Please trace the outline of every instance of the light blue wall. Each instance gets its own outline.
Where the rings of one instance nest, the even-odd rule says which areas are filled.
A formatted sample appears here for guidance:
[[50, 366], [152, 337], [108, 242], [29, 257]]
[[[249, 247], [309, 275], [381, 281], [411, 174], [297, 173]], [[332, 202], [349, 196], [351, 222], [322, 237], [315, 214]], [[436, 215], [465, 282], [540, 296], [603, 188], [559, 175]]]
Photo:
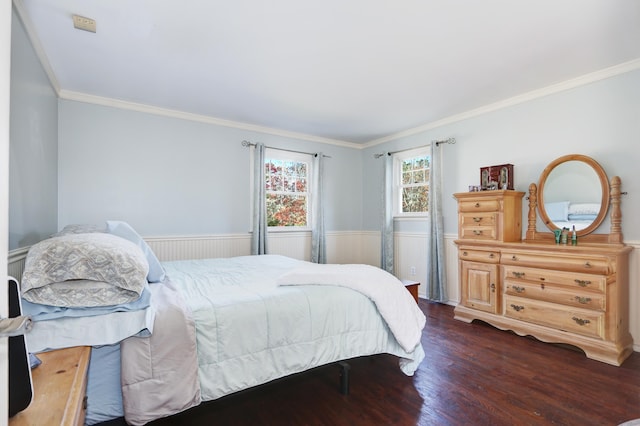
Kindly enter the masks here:
[[[417, 147], [435, 140], [456, 137], [456, 145], [443, 145], [445, 175], [444, 192], [445, 231], [449, 234], [457, 233], [456, 205], [452, 193], [466, 191], [469, 184], [479, 184], [479, 167], [507, 163], [515, 164], [515, 188], [524, 192], [550, 161], [559, 156], [574, 153], [589, 155], [601, 163], [608, 174], [621, 176], [626, 195], [622, 201], [624, 240], [640, 240], [640, 225], [633, 216], [640, 208], [640, 151], [637, 146], [640, 129], [640, 71], [631, 72], [533, 100], [362, 150], [292, 139], [192, 121], [66, 100], [57, 100], [19, 20], [14, 13], [12, 40], [10, 213], [10, 249], [30, 245], [69, 223], [100, 223], [110, 219], [127, 220], [145, 236], [241, 233], [249, 231], [249, 150], [240, 145], [241, 140], [261, 141], [270, 146], [314, 152], [321, 151], [332, 157], [326, 161], [326, 229], [330, 231], [380, 230], [382, 163], [373, 157], [373, 153]], [[425, 232], [425, 221], [398, 223], [396, 230]], [[526, 207], [522, 219], [526, 225]]]
[[[592, 157], [602, 165], [609, 177], [616, 175], [622, 178], [622, 190], [629, 193], [622, 198], [623, 232], [626, 241], [640, 240], [640, 221], [635, 220], [640, 208], [640, 105], [640, 71], [633, 71], [586, 85], [542, 97], [526, 102], [363, 150], [363, 166], [371, 178], [364, 181], [363, 210], [367, 212], [380, 211], [379, 185], [381, 181], [381, 162], [373, 158], [374, 153], [420, 146], [435, 140], [456, 137], [456, 145], [442, 145], [445, 171], [444, 196], [445, 233], [457, 234], [457, 207], [453, 193], [468, 191], [468, 185], [480, 183], [479, 167], [509, 163], [514, 164], [515, 189], [526, 192], [530, 183], [537, 182], [541, 171], [555, 158], [568, 154], [582, 154]], [[421, 221], [396, 224], [396, 230], [424, 230], [425, 226]], [[363, 229], [379, 230], [377, 217], [364, 215]], [[527, 200], [523, 206], [523, 233], [526, 228]], [[608, 221], [598, 232], [608, 232]]]
[[10, 127], [9, 249], [27, 246], [39, 241], [57, 230], [57, 140], [58, 136], [57, 97], [34, 51], [21, 22], [14, 10], [12, 16]]
[[326, 160], [325, 205], [327, 230], [360, 230], [362, 225], [362, 177], [361, 154], [359, 150], [280, 137], [210, 124], [79, 102], [61, 100], [59, 112], [59, 227], [72, 223], [101, 223], [110, 219], [126, 220], [143, 235], [176, 235], [242, 233], [250, 229], [250, 149], [241, 146], [241, 140], [259, 141], [269, 146], [312, 152], [322, 151], [332, 157]]

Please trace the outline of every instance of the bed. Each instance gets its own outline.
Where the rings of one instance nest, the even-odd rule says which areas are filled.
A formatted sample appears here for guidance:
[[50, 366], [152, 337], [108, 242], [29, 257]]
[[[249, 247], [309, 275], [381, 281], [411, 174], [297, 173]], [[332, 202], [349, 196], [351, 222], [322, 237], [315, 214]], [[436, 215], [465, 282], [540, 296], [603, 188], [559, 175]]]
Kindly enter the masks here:
[[[34, 327], [27, 337], [28, 350], [34, 352], [80, 345], [93, 346], [89, 375], [87, 425], [124, 416], [129, 424], [138, 425], [185, 410], [202, 402], [215, 399], [292, 374], [330, 363], [381, 353], [397, 355], [401, 372], [411, 376], [425, 356], [419, 340], [426, 318], [399, 280], [378, 268], [366, 265], [320, 265], [275, 255], [160, 262], [133, 229], [124, 223], [108, 222], [106, 229], [70, 229], [32, 247], [27, 257], [22, 283], [25, 313], [33, 316]], [[126, 248], [134, 260], [119, 258], [102, 254], [103, 245], [111, 249], [114, 244]], [[75, 293], [79, 287], [93, 287], [79, 298]], [[54, 276], [49, 285], [42, 285], [42, 274]], [[128, 274], [137, 276], [136, 284], [120, 278]], [[72, 269], [79, 270], [90, 278], [80, 278]], [[101, 299], [100, 306], [89, 306], [94, 299]], [[114, 278], [118, 284], [106, 284], [108, 277]]]
[[581, 230], [586, 228], [591, 225], [596, 218], [600, 210], [600, 204], [596, 203], [590, 203], [563, 201], [545, 203], [545, 209], [549, 218], [557, 228], [562, 229], [566, 228], [570, 230]]

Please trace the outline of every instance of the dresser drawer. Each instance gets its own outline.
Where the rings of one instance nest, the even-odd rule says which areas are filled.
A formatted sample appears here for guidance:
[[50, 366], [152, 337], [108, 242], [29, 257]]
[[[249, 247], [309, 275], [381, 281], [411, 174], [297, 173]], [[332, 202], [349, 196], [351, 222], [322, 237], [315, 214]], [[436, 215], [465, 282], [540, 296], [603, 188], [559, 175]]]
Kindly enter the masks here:
[[514, 265], [525, 266], [555, 270], [592, 274], [609, 275], [615, 273], [615, 268], [610, 260], [604, 257], [590, 256], [570, 256], [565, 253], [551, 254], [538, 254], [505, 250], [502, 255], [502, 262], [506, 265]]
[[590, 337], [604, 338], [604, 312], [583, 309], [517, 297], [509, 295], [505, 295], [505, 316], [527, 322], [549, 327]]
[[507, 279], [505, 282], [505, 293], [509, 295], [563, 304], [564, 305], [604, 311], [606, 306], [604, 294], [595, 292], [581, 292], [571, 288], [557, 286], [544, 284], [536, 284], [524, 282], [516, 282]]
[[477, 226], [490, 226], [495, 227], [497, 223], [497, 218], [496, 220], [497, 213], [493, 212], [480, 212], [476, 213], [461, 213], [459, 217], [460, 219], [460, 225], [468, 227]]
[[525, 281], [530, 283], [545, 284], [557, 284], [578, 289], [585, 289], [605, 293], [607, 282], [607, 277], [602, 275], [574, 273], [570, 272], [545, 269], [539, 269], [508, 265], [503, 266], [503, 279], [515, 282], [520, 282]]
[[490, 251], [467, 249], [461, 248], [459, 251], [459, 259], [466, 261], [472, 261], [486, 263], [498, 263], [500, 259], [499, 251]]
[[476, 212], [483, 212], [500, 211], [500, 201], [496, 199], [483, 199], [481, 200], [472, 200], [460, 201], [458, 204], [458, 208], [460, 213]]
[[489, 240], [497, 240], [497, 228], [494, 226], [461, 226], [460, 229], [460, 233], [459, 237], [462, 239]]

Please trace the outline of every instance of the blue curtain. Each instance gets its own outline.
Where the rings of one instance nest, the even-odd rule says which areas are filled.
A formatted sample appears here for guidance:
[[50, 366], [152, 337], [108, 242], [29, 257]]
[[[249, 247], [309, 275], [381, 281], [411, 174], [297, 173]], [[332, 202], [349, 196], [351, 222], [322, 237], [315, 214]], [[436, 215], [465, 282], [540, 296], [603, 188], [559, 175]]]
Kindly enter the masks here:
[[255, 144], [253, 171], [254, 171], [253, 192], [253, 210], [251, 255], [267, 254], [267, 230], [265, 180], [264, 166], [265, 156], [265, 146], [261, 143]]
[[318, 263], [327, 263], [326, 254], [325, 229], [324, 222], [323, 182], [324, 155], [318, 152], [313, 159], [313, 169], [311, 195], [312, 217], [312, 235], [311, 262]]
[[381, 268], [394, 275], [394, 240], [393, 217], [393, 157], [387, 153], [384, 153], [384, 163], [382, 199], [383, 210], [381, 237]]
[[444, 254], [445, 249], [444, 242], [444, 235], [442, 211], [442, 182], [441, 149], [435, 142], [431, 144], [431, 159], [429, 185], [429, 224], [430, 228], [429, 249], [428, 270], [426, 291], [427, 299], [439, 302], [444, 302], [448, 300], [446, 292], [446, 280]]

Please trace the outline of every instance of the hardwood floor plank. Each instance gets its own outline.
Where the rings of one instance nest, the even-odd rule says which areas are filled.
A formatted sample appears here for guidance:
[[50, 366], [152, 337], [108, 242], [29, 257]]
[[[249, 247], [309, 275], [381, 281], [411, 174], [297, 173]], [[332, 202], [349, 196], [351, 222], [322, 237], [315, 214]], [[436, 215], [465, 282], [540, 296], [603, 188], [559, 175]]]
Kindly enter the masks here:
[[615, 425], [640, 417], [640, 353], [633, 353], [620, 368], [587, 359], [581, 351], [562, 345], [549, 344], [496, 329], [480, 322], [469, 324], [453, 319], [453, 307], [420, 300], [420, 306], [427, 316], [427, 323], [422, 336], [426, 357], [413, 377], [407, 377], [399, 370], [397, 358], [388, 354], [350, 360], [350, 394], [342, 395], [339, 391], [339, 366], [333, 365], [325, 366], [203, 404], [178, 415], [152, 422], [154, 426], [175, 425], [330, 425], [334, 426], [407, 425]]

